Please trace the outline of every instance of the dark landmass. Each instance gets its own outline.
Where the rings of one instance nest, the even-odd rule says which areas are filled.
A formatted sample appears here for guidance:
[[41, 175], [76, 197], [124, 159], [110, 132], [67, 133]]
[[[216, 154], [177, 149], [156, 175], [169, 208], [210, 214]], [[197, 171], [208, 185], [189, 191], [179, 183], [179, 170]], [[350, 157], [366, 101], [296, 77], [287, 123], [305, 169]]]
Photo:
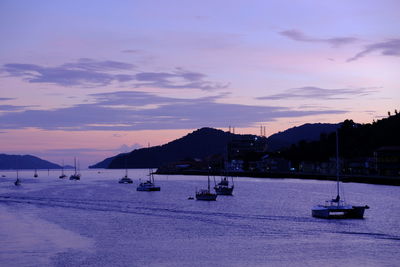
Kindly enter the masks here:
[[63, 168], [59, 165], [39, 158], [34, 156], [28, 155], [14, 155], [0, 154], [0, 169], [6, 170], [9, 169], [60, 169]]
[[280, 150], [284, 148], [289, 147], [293, 144], [296, 144], [301, 141], [316, 141], [320, 139], [321, 134], [328, 134], [336, 131], [340, 126], [340, 124], [317, 123], [313, 124], [306, 124], [288, 129], [282, 132], [279, 132], [268, 137], [268, 146], [267, 151], [275, 151]]
[[388, 112], [388, 117], [366, 124], [357, 124], [350, 119], [338, 124], [307, 124], [289, 129], [271, 136], [267, 139], [261, 136], [249, 135], [239, 135], [211, 128], [203, 128], [195, 131], [181, 138], [161, 146], [139, 149], [107, 159], [92, 167], [104, 167], [108, 164], [107, 168], [146, 168], [151, 167], [158, 168], [157, 173], [162, 174], [182, 174], [187, 175], [194, 174], [205, 175], [211, 172], [217, 174], [228, 172], [237, 176], [334, 180], [336, 172], [336, 134], [339, 138], [339, 171], [344, 182], [357, 182], [377, 184], [399, 185], [400, 171], [400, 115], [396, 110], [393, 115]]
[[[190, 158], [193, 159], [202, 159], [206, 157], [218, 154], [226, 154], [227, 146], [230, 140], [246, 136], [252, 138], [265, 138], [254, 135], [241, 135], [210, 128], [201, 128], [181, 138], [161, 146], [138, 149], [128, 153], [123, 153], [106, 159], [89, 167], [90, 168], [141, 168], [158, 167], [170, 163]], [[308, 141], [317, 140], [321, 134], [335, 131], [339, 124], [327, 124], [317, 123], [315, 124], [305, 124], [301, 126], [291, 128], [285, 131], [274, 134], [267, 138], [267, 147], [268, 151], [274, 151], [295, 144], [301, 140], [306, 140]]]
[[211, 128], [202, 128], [183, 137], [168, 143], [164, 145], [146, 148], [136, 149], [129, 153], [123, 153], [111, 158], [106, 159], [99, 163], [91, 166], [88, 168], [99, 168], [104, 167], [108, 164], [107, 168], [150, 168], [156, 168], [164, 164], [181, 160], [187, 158], [195, 158], [202, 159], [210, 155], [226, 153], [227, 144], [235, 135], [231, 133]]
[[[89, 168], [108, 168], [108, 167], [114, 158], [118, 156], [122, 156], [124, 154], [117, 154], [119, 155], [107, 158], [100, 162], [93, 165], [89, 166]], [[130, 166], [126, 166], [129, 168], [130, 168]]]
[[[390, 149], [394, 151], [400, 147], [400, 114], [396, 114], [369, 124], [359, 124], [355, 123], [351, 120], [344, 121], [338, 131], [339, 137], [339, 148], [340, 158], [345, 159], [357, 159], [376, 156], [376, 152], [383, 149]], [[321, 134], [319, 141], [302, 141], [287, 148], [280, 151], [280, 156], [297, 163], [301, 161], [309, 161], [318, 162], [325, 161], [336, 155], [336, 132], [329, 134]], [[393, 159], [397, 155], [392, 155]], [[394, 160], [394, 164], [397, 162]]]

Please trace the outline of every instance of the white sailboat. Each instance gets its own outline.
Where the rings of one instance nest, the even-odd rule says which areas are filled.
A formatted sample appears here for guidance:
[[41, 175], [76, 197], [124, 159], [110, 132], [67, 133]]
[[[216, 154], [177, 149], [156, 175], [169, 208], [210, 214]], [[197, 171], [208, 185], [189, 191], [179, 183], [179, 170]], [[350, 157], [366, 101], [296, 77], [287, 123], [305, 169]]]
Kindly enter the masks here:
[[317, 205], [312, 208], [312, 216], [314, 217], [327, 219], [334, 218], [339, 218], [344, 219], [348, 218], [353, 219], [363, 219], [365, 209], [369, 209], [368, 205], [362, 206], [357, 206], [346, 204], [344, 200], [341, 199], [339, 186], [340, 180], [339, 175], [340, 177], [339, 166], [339, 146], [338, 142], [339, 140], [338, 135], [338, 131], [336, 131], [336, 188], [337, 194], [336, 198], [332, 199], [326, 201], [325, 204]]
[[147, 181], [143, 182], [140, 183], [137, 187], [137, 191], [160, 191], [160, 187], [155, 185], [154, 177], [152, 169], [149, 169], [149, 178]]
[[81, 175], [79, 175], [81, 174], [77, 172], [76, 159], [75, 157], [74, 159], [74, 174], [72, 174], [69, 178], [69, 180], [80, 180]]
[[36, 179], [38, 176], [37, 169], [35, 169], [34, 176]]

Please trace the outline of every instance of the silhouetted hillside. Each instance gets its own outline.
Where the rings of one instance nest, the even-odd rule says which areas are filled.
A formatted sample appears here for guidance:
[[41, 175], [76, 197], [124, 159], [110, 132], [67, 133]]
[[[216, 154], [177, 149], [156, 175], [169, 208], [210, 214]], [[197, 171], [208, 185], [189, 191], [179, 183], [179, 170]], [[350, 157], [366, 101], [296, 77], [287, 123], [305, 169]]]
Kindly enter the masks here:
[[[122, 154], [106, 159], [101, 162], [89, 167], [92, 168], [125, 168], [126, 165], [129, 168], [141, 168], [158, 167], [167, 163], [179, 161], [186, 158], [197, 158], [202, 159], [208, 156], [219, 154], [226, 154], [227, 145], [229, 141], [239, 135], [234, 134], [211, 128], [201, 128], [183, 137], [168, 143], [164, 145], [146, 148], [137, 149], [129, 153]], [[256, 135], [247, 135], [251, 137]], [[109, 162], [108, 166], [105, 165]]]
[[115, 156], [107, 158], [102, 161], [91, 166], [88, 167], [90, 168], [108, 168], [108, 167], [114, 158], [119, 156], [123, 154], [122, 153], [120, 154], [119, 154]]
[[39, 158], [34, 156], [28, 155], [14, 155], [0, 154], [0, 169], [59, 169], [63, 168], [61, 166]]
[[321, 134], [327, 134], [335, 131], [341, 125], [337, 124], [319, 123], [313, 124], [306, 124], [288, 129], [282, 132], [279, 132], [268, 137], [267, 141], [268, 147], [268, 151], [274, 151], [279, 150], [283, 148], [288, 147], [299, 142], [303, 140], [312, 141], [319, 140]]
[[[106, 159], [88, 168], [125, 168], [126, 165], [129, 168], [139, 168], [158, 167], [165, 164], [182, 160], [186, 158], [197, 158], [202, 159], [205, 157], [217, 154], [225, 154], [228, 142], [239, 135], [211, 128], [201, 128], [181, 138], [161, 146], [137, 149], [129, 153], [120, 154]], [[319, 124], [307, 124], [297, 127], [291, 128], [285, 131], [273, 135], [268, 138], [268, 150], [273, 151], [296, 143], [300, 140], [317, 140], [321, 133], [328, 133], [336, 130], [338, 124]], [[255, 137], [255, 135], [246, 135], [251, 136]]]
[[234, 134], [211, 128], [202, 128], [183, 137], [161, 146], [157, 146], [148, 148], [143, 148], [135, 150], [129, 153], [117, 155], [111, 162], [107, 168], [124, 168], [126, 166], [130, 168], [139, 168], [158, 167], [164, 164], [181, 160], [185, 158], [203, 158], [215, 154], [223, 154], [226, 150], [227, 144]]
[[[400, 146], [400, 114], [396, 114], [377, 121], [370, 124], [356, 124], [351, 120], [347, 120], [342, 123], [339, 132], [339, 145], [340, 157], [349, 159], [360, 157], [372, 157], [374, 151], [381, 147], [394, 146]], [[318, 141], [307, 142], [303, 141], [291, 146], [291, 147], [282, 151], [282, 155], [289, 160], [300, 160], [319, 161], [326, 160], [330, 157], [334, 157], [336, 152], [336, 140], [335, 133], [329, 134], [322, 134]]]

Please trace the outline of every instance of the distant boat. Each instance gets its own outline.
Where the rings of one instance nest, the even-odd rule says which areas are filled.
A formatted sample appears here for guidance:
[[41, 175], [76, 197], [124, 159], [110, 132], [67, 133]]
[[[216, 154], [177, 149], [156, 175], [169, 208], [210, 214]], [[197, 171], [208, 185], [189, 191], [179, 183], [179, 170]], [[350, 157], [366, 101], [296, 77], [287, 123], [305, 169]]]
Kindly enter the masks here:
[[207, 189], [202, 189], [198, 191], [196, 191], [196, 200], [211, 201], [216, 201], [217, 195], [217, 194], [212, 193], [210, 190], [210, 177], [208, 174], [208, 185]]
[[125, 184], [131, 184], [133, 183], [132, 178], [131, 180], [128, 176], [128, 171], [126, 167], [125, 172], [125, 176], [118, 181], [118, 183]]
[[338, 135], [338, 131], [336, 131], [336, 186], [337, 194], [336, 198], [328, 200], [322, 205], [317, 205], [312, 208], [312, 216], [314, 217], [328, 219], [332, 218], [345, 219], [363, 219], [365, 209], [369, 209], [369, 206], [365, 205], [366, 206], [355, 206], [347, 204], [341, 199], [340, 194], [339, 183], [340, 179], [339, 166], [339, 146], [338, 142], [339, 140]]
[[63, 179], [67, 177], [68, 176], [64, 174], [64, 162], [63, 160], [62, 167], [62, 172], [60, 176], [58, 177], [61, 179]]
[[14, 183], [15, 186], [20, 186], [21, 184], [21, 180], [19, 178], [18, 173], [18, 169], [17, 172], [17, 178], [15, 182]]
[[229, 183], [229, 182], [226, 176], [223, 178], [221, 178], [221, 180], [218, 184], [214, 186], [214, 190], [215, 190], [217, 195], [232, 195], [233, 189], [234, 189], [233, 178], [232, 179], [232, 185], [230, 188]]
[[72, 174], [69, 178], [69, 180], [80, 180], [81, 175], [79, 175], [81, 174], [77, 172], [76, 162], [76, 158], [74, 158], [74, 174]]
[[35, 169], [34, 176], [36, 179], [38, 177], [37, 170], [38, 169]]
[[141, 182], [137, 187], [137, 191], [160, 191], [160, 187], [155, 185], [153, 172], [151, 171], [153, 170], [149, 169], [149, 179], [146, 181], [145, 182]]

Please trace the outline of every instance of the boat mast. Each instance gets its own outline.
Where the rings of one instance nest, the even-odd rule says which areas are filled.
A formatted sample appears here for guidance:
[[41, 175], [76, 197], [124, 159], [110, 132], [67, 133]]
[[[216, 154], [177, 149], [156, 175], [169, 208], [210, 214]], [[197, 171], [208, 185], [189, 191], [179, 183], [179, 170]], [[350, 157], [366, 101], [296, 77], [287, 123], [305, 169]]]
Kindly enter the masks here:
[[76, 161], [76, 157], [74, 157], [74, 166], [75, 176], [77, 174]]
[[210, 177], [208, 174], [208, 192], [210, 192]]
[[338, 144], [339, 140], [338, 134], [339, 132], [340, 131], [336, 130], [336, 170], [337, 186], [337, 198], [335, 199], [339, 200], [340, 199], [339, 182], [339, 142]]

